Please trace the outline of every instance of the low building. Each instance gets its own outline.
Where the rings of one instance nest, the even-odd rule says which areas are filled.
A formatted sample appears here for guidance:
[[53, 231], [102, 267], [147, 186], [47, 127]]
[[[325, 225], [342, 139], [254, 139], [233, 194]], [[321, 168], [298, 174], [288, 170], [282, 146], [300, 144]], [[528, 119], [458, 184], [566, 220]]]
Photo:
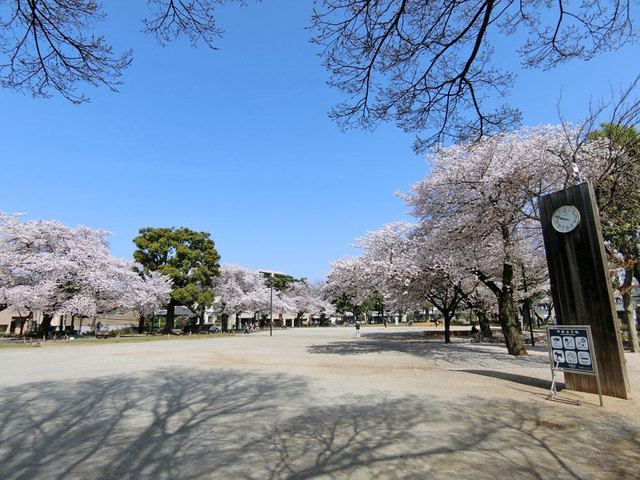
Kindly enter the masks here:
[[31, 330], [32, 316], [30, 312], [20, 310], [13, 307], [8, 307], [0, 312], [0, 334], [22, 335]]
[[[51, 326], [52, 331], [81, 333], [86, 334], [95, 332], [97, 324], [100, 324], [101, 328], [108, 331], [126, 328], [137, 328], [139, 321], [139, 314], [135, 311], [128, 311], [126, 312], [115, 312], [104, 314], [89, 318], [83, 317], [73, 317], [70, 315], [57, 315], [52, 319]], [[32, 332], [42, 321], [42, 312], [36, 312], [34, 315], [29, 312], [19, 310], [13, 307], [0, 311], [0, 334], [11, 335], [26, 335]]]

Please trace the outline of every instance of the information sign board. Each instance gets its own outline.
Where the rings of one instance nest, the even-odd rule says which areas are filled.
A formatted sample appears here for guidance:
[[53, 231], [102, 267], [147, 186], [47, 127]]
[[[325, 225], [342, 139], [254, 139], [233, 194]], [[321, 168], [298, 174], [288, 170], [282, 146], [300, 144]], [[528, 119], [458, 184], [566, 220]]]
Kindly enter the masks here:
[[[601, 389], [590, 326], [564, 325], [566, 326], [547, 326], [547, 340], [549, 351], [552, 374], [552, 384], [550, 392], [550, 399], [559, 400], [556, 393], [556, 371], [570, 372], [595, 376], [601, 406], [603, 405]], [[580, 401], [568, 401], [579, 405]]]
[[565, 326], [561, 327], [548, 327], [548, 341], [552, 363], [557, 370], [588, 374], [595, 374], [594, 359], [590, 334], [589, 327], [585, 326]]

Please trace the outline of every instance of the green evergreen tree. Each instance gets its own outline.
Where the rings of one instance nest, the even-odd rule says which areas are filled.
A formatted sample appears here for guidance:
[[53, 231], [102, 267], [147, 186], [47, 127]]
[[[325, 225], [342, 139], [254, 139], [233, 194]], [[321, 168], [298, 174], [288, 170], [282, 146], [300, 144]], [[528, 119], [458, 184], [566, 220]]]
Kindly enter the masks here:
[[611, 249], [610, 261], [624, 270], [621, 285], [617, 285], [623, 300], [625, 320], [629, 327], [631, 349], [634, 353], [640, 351], [632, 303], [632, 283], [634, 276], [640, 283], [640, 135], [635, 127], [613, 123], [603, 123], [600, 130], [589, 133], [589, 139], [609, 142], [611, 153], [608, 167], [602, 176], [595, 183], [595, 190], [600, 211], [603, 235]]
[[219, 275], [219, 263], [220, 257], [215, 248], [214, 241], [209, 238], [211, 234], [204, 232], [196, 232], [186, 228], [152, 228], [148, 227], [139, 230], [140, 235], [132, 240], [138, 249], [133, 254], [135, 261], [141, 264], [145, 272], [153, 271], [168, 275], [173, 280], [173, 288], [167, 310], [167, 319], [164, 332], [169, 334], [174, 326], [175, 305], [185, 305], [193, 311], [202, 310], [213, 303], [215, 293], [213, 289], [213, 278]]

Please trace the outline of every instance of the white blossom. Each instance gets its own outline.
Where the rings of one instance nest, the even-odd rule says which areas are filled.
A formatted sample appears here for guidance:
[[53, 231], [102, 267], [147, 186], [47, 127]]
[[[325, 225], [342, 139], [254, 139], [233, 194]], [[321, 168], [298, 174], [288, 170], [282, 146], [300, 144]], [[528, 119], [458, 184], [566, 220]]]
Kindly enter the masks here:
[[132, 270], [133, 262], [116, 258], [110, 253], [107, 238], [107, 232], [82, 226], [70, 228], [57, 221], [21, 221], [18, 215], [0, 213], [0, 302], [31, 311], [41, 311], [48, 315], [69, 314], [87, 317], [116, 310], [138, 309], [145, 312], [165, 302], [171, 289], [170, 280], [162, 276], [142, 278]]

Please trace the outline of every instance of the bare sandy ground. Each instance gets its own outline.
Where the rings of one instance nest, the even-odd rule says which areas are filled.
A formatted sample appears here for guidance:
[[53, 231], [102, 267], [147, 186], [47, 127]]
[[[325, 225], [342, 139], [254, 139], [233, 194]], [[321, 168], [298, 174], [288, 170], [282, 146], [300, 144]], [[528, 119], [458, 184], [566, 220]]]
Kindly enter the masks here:
[[582, 401], [580, 407], [546, 400], [551, 378], [546, 346], [529, 347], [529, 357], [511, 358], [502, 345], [427, 340], [418, 327], [363, 328], [358, 340], [353, 328], [327, 328], [275, 330], [271, 338], [268, 332], [141, 343], [48, 343], [39, 348], [0, 349], [0, 479], [382, 479], [451, 478], [611, 479], [640, 478], [640, 354], [627, 354], [633, 400], [605, 397], [605, 406], [600, 408], [597, 395], [561, 390], [559, 396]]

